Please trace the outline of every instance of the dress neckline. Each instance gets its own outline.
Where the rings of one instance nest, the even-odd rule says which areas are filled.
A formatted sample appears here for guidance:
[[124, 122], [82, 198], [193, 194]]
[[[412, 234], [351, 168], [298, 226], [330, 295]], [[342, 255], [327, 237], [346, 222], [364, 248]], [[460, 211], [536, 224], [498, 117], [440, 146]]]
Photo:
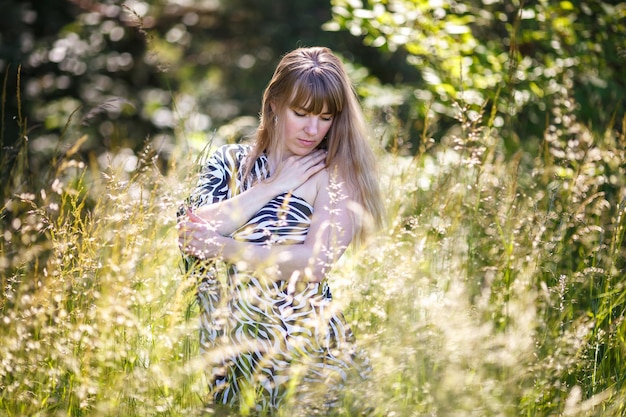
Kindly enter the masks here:
[[313, 206], [305, 199], [295, 194], [287, 192], [284, 192], [284, 193], [277, 195], [273, 200], [290, 195], [290, 198], [293, 199], [299, 200], [299, 202], [303, 204], [310, 210], [311, 214], [313, 213]]

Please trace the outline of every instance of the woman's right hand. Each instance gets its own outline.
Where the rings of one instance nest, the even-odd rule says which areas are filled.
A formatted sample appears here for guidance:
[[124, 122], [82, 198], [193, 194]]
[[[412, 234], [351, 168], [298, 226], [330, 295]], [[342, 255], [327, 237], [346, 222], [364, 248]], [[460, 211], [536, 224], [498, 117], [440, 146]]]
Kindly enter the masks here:
[[311, 177], [326, 167], [326, 151], [322, 150], [315, 150], [309, 154], [302, 156], [296, 155], [292, 155], [286, 158], [277, 173], [272, 173], [269, 183], [276, 186], [276, 195], [293, 191], [305, 183]]
[[265, 205], [278, 195], [294, 191], [314, 175], [325, 168], [326, 153], [322, 149], [303, 156], [294, 155], [286, 158], [279, 170], [273, 174], [270, 181], [261, 182], [243, 192], [223, 201], [197, 208], [195, 214], [201, 219], [211, 223], [222, 236], [228, 236], [243, 225]]

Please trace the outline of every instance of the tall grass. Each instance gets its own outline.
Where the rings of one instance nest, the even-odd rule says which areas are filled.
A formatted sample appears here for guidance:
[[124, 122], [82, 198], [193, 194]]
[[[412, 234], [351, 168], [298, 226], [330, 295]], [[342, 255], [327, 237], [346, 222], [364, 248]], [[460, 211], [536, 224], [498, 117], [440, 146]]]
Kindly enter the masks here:
[[[367, 246], [347, 253], [330, 277], [336, 302], [341, 305], [373, 367], [369, 380], [346, 386], [344, 405], [332, 415], [351, 416], [370, 406], [374, 416], [620, 416], [624, 411], [626, 369], [623, 278], [625, 137], [612, 128], [600, 136], [574, 120], [549, 123], [542, 148], [535, 154], [522, 152], [506, 157], [496, 130], [475, 111], [460, 107], [458, 130], [441, 143], [412, 158], [380, 153], [389, 225]], [[0, 416], [180, 416], [211, 415], [197, 344], [197, 307], [194, 302], [195, 283], [181, 268], [175, 228], [175, 211], [193, 182], [194, 161], [172, 158], [167, 174], [160, 173], [149, 144], [131, 172], [114, 166], [105, 169], [79, 161], [76, 146], [68, 146], [41, 184], [24, 183], [3, 201], [0, 270]], [[276, 414], [294, 415], [288, 405]]]
[[546, 133], [544, 153], [535, 156], [519, 153], [507, 159], [488, 127], [481, 128], [461, 113], [459, 134], [433, 152], [405, 162], [405, 169], [395, 160], [390, 187], [395, 192], [389, 203], [395, 221], [387, 237], [354, 279], [376, 269], [376, 278], [363, 286], [362, 293], [374, 298], [378, 317], [374, 320], [368, 302], [357, 307], [367, 334], [380, 332], [389, 336], [380, 338], [380, 369], [388, 370], [383, 379], [396, 382], [381, 403], [394, 404], [398, 415], [621, 415], [624, 375], [620, 365], [624, 349], [622, 285], [624, 210], [623, 165], [624, 139], [611, 130], [600, 138], [575, 121], [565, 128], [550, 126]]

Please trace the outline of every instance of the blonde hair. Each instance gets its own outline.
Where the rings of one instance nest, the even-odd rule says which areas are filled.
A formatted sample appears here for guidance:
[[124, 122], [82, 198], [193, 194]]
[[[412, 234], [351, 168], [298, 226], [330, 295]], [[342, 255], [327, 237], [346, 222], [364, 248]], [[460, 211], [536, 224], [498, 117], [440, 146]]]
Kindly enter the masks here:
[[[370, 219], [364, 226], [371, 224], [376, 227], [381, 227], [383, 220], [383, 206], [378, 183], [375, 158], [367, 139], [367, 125], [357, 95], [341, 61], [326, 47], [310, 47], [293, 50], [284, 56], [278, 65], [263, 95], [260, 123], [255, 136], [255, 142], [245, 171], [247, 176], [258, 157], [264, 152], [279, 156], [281, 147], [278, 138], [282, 136], [282, 123], [275, 123], [275, 117], [288, 108], [298, 108], [313, 114], [320, 114], [324, 111], [333, 115], [333, 122], [322, 145], [327, 149], [326, 163], [331, 173], [337, 172], [340, 179], [346, 182], [351, 193], [349, 197], [359, 204], [362, 212], [358, 215]], [[362, 227], [358, 234], [364, 237], [368, 227]]]

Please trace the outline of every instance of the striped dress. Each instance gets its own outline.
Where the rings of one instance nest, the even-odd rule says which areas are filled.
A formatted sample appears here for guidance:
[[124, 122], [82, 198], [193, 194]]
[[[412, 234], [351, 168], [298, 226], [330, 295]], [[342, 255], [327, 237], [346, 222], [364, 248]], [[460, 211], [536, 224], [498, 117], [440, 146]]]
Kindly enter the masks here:
[[[201, 350], [208, 364], [207, 371], [212, 402], [235, 407], [243, 398], [258, 409], [276, 408], [289, 399], [314, 407], [330, 407], [337, 398], [337, 391], [350, 373], [361, 374], [366, 367], [365, 363], [356, 352], [352, 334], [341, 313], [333, 308], [330, 291], [326, 279], [319, 283], [301, 283], [296, 287], [290, 286], [288, 282], [262, 279], [231, 265], [215, 262], [206, 263], [196, 262], [192, 270], [199, 280], [198, 297], [201, 312], [200, 335]], [[282, 194], [272, 199], [248, 221], [232, 234], [232, 238], [260, 245], [278, 245], [301, 244], [305, 239], [310, 225], [313, 208], [307, 201], [294, 195]], [[247, 181], [242, 180], [246, 158], [251, 149], [250, 145], [223, 145], [212, 155], [203, 170], [197, 186], [190, 196], [190, 205], [195, 208], [227, 199], [247, 189], [256, 181], [266, 179], [269, 174], [267, 156], [261, 155], [257, 160]]]

